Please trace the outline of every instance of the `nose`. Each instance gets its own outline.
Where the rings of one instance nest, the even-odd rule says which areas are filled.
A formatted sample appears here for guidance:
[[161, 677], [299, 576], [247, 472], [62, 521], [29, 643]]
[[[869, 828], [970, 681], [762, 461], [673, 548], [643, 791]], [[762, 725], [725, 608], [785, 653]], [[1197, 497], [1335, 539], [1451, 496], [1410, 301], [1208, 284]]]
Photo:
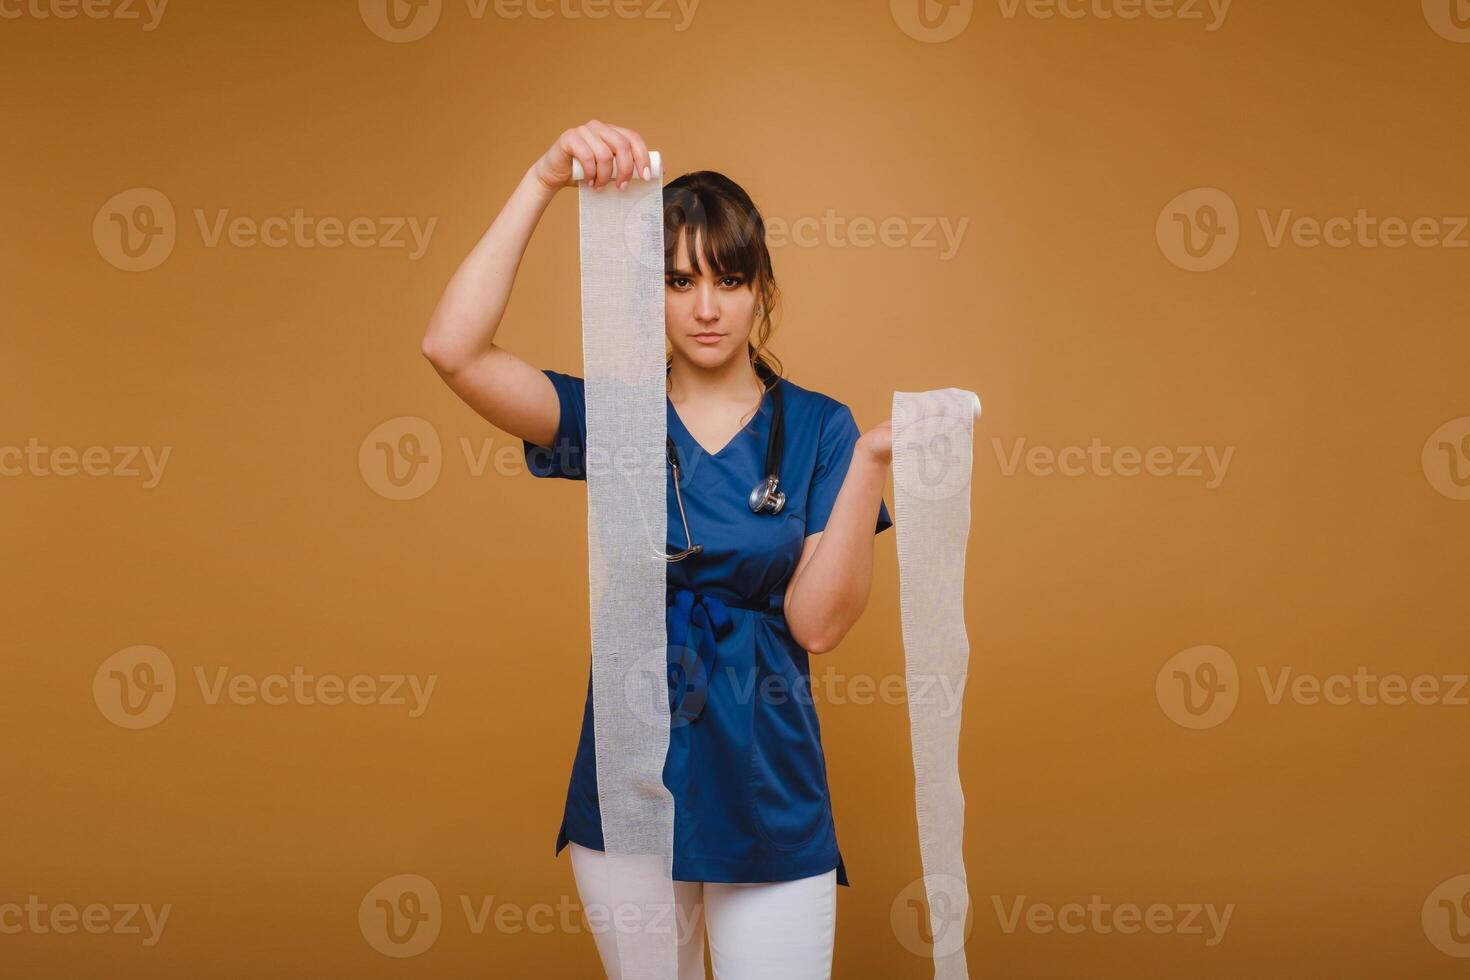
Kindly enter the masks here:
[[720, 312], [717, 294], [713, 287], [707, 283], [701, 283], [697, 288], [696, 300], [694, 314], [696, 320], [702, 325], [712, 325], [717, 323], [720, 317]]

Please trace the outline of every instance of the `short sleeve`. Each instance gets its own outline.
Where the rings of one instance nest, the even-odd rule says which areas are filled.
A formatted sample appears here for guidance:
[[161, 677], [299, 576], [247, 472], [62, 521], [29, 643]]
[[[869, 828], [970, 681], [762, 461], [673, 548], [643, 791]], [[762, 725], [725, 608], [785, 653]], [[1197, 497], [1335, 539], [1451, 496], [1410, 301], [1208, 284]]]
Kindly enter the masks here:
[[558, 426], [551, 447], [543, 447], [523, 439], [523, 452], [529, 472], [538, 479], [552, 477], [585, 481], [584, 458], [586, 442], [586, 422], [585, 387], [583, 378], [550, 370], [542, 370], [555, 387], [560, 407]]
[[[844, 481], [861, 433], [852, 412], [846, 405], [838, 403], [825, 420], [820, 431], [816, 462], [807, 500], [805, 533], [809, 535], [824, 530]], [[874, 534], [893, 526], [885, 501], [881, 500]]]

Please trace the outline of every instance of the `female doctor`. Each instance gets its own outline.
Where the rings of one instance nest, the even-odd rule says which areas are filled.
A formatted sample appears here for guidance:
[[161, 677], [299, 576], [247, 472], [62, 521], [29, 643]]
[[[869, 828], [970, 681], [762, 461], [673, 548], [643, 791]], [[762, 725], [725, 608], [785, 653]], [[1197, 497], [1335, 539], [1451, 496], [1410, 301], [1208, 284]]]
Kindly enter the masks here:
[[[816, 980], [830, 976], [835, 926], [835, 884], [849, 884], [833, 821], [818, 719], [811, 697], [808, 654], [832, 651], [862, 614], [870, 591], [874, 534], [892, 525], [882, 496], [892, 455], [889, 421], [862, 434], [845, 403], [785, 379], [767, 348], [778, 294], [760, 214], [742, 188], [717, 173], [698, 171], [664, 187], [669, 460], [668, 583], [671, 690], [670, 742], [663, 778], [675, 801], [674, 860], [680, 980], [704, 977], [704, 935], [717, 980]], [[500, 213], [447, 286], [423, 338], [422, 351], [451, 388], [489, 422], [520, 438], [533, 476], [583, 479], [586, 421], [583, 378], [532, 366], [494, 342], [520, 260], [540, 217], [559, 189], [570, 184], [574, 158], [598, 193], [608, 186], [615, 166], [620, 188], [634, 172], [651, 177], [648, 149], [637, 131], [593, 120], [565, 131], [526, 173]], [[570, 844], [574, 876], [584, 907], [605, 907], [590, 672], [586, 702], [556, 853]], [[608, 977], [619, 977], [614, 934], [605, 929], [595, 936]], [[763, 493], [771, 456], [780, 479], [772, 494]]]

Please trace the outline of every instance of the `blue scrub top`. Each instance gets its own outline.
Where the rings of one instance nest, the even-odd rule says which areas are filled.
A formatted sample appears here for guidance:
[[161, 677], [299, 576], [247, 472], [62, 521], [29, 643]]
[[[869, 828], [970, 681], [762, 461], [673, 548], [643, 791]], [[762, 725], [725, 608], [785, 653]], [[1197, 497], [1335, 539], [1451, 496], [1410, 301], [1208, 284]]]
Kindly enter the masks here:
[[[668, 624], [671, 667], [684, 648], [698, 650], [699, 663], [682, 659], [690, 677], [673, 670], [670, 700], [676, 702], [663, 778], [675, 801], [673, 879], [686, 881], [765, 882], [804, 878], [836, 869], [838, 884], [849, 884], [835, 832], [817, 712], [812, 703], [808, 655], [790, 635], [781, 604], [806, 536], [825, 529], [861, 433], [847, 405], [782, 378], [785, 441], [780, 482], [787, 501], [780, 515], [752, 514], [747, 496], [763, 475], [772, 408], [768, 391], [754, 419], [715, 454], [707, 453], [688, 431], [669, 400], [666, 428], [678, 451], [683, 473], [680, 489], [691, 534], [704, 552], [668, 564]], [[552, 448], [523, 441], [525, 459], [532, 476], [585, 480], [586, 411], [584, 378], [545, 369], [560, 400], [560, 420]], [[571, 841], [600, 851], [604, 848], [596, 779], [591, 660], [583, 719], [555, 854]], [[669, 554], [686, 547], [670, 468], [667, 492]], [[885, 503], [881, 501], [875, 534], [893, 525]]]

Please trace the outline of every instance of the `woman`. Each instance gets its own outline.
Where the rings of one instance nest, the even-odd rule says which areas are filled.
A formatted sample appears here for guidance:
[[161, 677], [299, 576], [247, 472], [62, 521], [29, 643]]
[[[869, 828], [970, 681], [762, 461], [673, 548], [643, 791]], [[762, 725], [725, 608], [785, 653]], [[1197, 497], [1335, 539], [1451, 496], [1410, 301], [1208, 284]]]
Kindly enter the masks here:
[[[872, 535], [892, 525], [882, 495], [892, 455], [888, 421], [861, 435], [847, 405], [784, 379], [766, 348], [778, 295], [760, 214], [743, 190], [719, 174], [701, 172], [682, 176], [664, 188], [669, 433], [675, 452], [668, 493], [670, 556], [697, 542], [703, 550], [668, 564], [669, 633], [712, 655], [713, 671], [695, 671], [698, 691], [675, 683], [664, 781], [675, 799], [675, 883], [681, 980], [704, 977], [704, 933], [708, 933], [715, 974], [723, 980], [810, 980], [831, 975], [836, 884], [849, 884], [835, 836], [817, 714], [811, 700], [808, 654], [831, 651], [862, 614], [871, 587]], [[422, 350], [453, 390], [491, 423], [520, 438], [533, 476], [583, 479], [586, 420], [583, 378], [537, 369], [494, 343], [520, 259], [540, 216], [580, 160], [588, 182], [600, 192], [616, 171], [621, 188], [633, 173], [650, 176], [648, 150], [638, 132], [594, 121], [565, 131], [525, 175], [500, 214], [450, 282], [429, 324]], [[583, 724], [555, 853], [570, 843], [574, 876], [585, 908], [605, 907], [590, 675]], [[751, 512], [747, 495], [763, 476], [776, 394], [784, 414], [781, 484], [787, 503], [775, 514]], [[604, 928], [595, 938], [607, 974], [619, 976], [613, 932]]]

